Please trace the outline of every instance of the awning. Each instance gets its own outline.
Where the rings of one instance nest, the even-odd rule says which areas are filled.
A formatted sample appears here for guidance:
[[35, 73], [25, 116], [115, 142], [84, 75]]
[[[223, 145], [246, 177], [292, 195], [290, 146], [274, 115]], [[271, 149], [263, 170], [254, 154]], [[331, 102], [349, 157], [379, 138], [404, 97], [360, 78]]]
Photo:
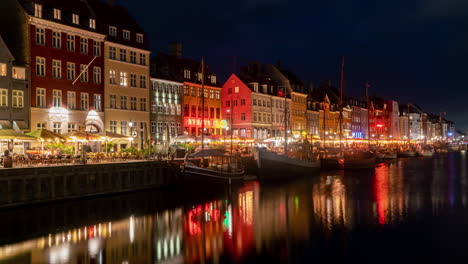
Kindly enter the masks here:
[[11, 129], [12, 127], [12, 125], [10, 121], [8, 120], [0, 120], [0, 129]]
[[16, 120], [15, 119], [14, 124], [16, 124], [20, 130], [26, 130], [28, 129], [28, 125], [26, 121]]

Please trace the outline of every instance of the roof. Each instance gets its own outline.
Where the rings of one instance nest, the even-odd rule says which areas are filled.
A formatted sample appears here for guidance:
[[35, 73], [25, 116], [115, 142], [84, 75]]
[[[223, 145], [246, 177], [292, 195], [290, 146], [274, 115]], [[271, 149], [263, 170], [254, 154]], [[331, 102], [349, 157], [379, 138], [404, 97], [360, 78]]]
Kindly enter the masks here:
[[1, 49], [3, 45], [3, 47], [7, 53], [9, 57], [13, 60], [15, 59], [15, 58], [9, 49], [7, 45], [4, 41], [0, 33], [0, 47]]
[[[197, 75], [201, 70], [201, 61], [199, 61], [187, 58], [179, 57], [165, 53], [161, 52], [152, 58], [151, 63], [151, 77], [175, 81], [178, 82], [183, 82], [185, 81], [193, 83], [202, 83], [198, 80]], [[205, 63], [205, 84], [218, 87], [222, 87], [221, 86], [217, 78], [215, 84], [212, 83], [210, 77], [217, 74], [210, 72], [209, 65]], [[189, 68], [190, 72], [190, 78], [184, 78], [184, 70]]]
[[301, 93], [308, 93], [304, 85], [304, 82], [294, 73], [290, 70], [280, 70], [283, 75], [289, 80], [291, 87], [293, 90], [293, 91]]
[[[247, 66], [242, 67], [238, 76], [252, 91], [254, 91], [252, 86], [247, 84], [255, 83], [259, 83], [259, 89], [261, 85], [267, 85], [269, 89], [268, 88], [266, 93], [261, 89], [258, 90], [259, 93], [262, 93], [275, 96], [278, 96], [279, 90], [279, 85], [272, 76], [271, 76], [266, 72], [261, 69], [261, 65], [258, 63], [251, 63]], [[288, 93], [288, 99], [290, 96]]]

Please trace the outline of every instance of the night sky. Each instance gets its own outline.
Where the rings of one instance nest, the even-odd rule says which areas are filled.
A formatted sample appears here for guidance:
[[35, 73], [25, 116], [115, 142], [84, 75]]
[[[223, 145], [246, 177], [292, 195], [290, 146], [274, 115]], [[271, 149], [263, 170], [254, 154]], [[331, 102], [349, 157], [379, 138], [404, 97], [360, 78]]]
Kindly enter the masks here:
[[307, 1], [273, 0], [196, 1], [191, 0], [152, 1], [138, 0], [116, 0], [120, 4], [126, 6], [149, 35], [152, 52], [167, 51], [168, 44], [175, 41], [183, 43], [183, 56], [199, 60], [204, 55], [211, 69], [224, 81], [233, 70], [233, 56], [237, 57], [237, 68], [251, 61], [276, 64], [281, 59], [283, 67], [295, 71], [305, 82], [332, 79], [338, 84], [341, 56], [346, 56], [346, 93], [350, 95], [365, 95], [364, 82], [369, 81], [372, 85], [370, 94], [382, 96], [404, 103], [409, 101], [417, 103], [427, 112], [447, 112], [447, 118], [455, 121], [457, 129], [468, 130], [467, 108], [468, 90], [468, 0], [395, 0], [383, 1], [369, 0], [353, 1], [311, 0]]

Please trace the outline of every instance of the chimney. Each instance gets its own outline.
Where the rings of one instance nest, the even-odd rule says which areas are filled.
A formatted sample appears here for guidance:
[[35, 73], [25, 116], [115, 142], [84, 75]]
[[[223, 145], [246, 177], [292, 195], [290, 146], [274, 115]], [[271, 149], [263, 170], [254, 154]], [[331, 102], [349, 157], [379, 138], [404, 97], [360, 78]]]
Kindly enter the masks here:
[[169, 45], [169, 51], [170, 55], [174, 56], [179, 59], [182, 58], [182, 44], [178, 42], [174, 42]]

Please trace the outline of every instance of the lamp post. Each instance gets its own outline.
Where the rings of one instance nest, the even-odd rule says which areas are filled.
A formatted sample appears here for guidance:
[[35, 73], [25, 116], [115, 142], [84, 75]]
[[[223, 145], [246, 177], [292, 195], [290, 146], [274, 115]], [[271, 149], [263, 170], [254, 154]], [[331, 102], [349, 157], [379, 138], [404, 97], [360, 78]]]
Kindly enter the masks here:
[[133, 122], [131, 121], [129, 122], [130, 132], [130, 137], [132, 140], [130, 140], [130, 147], [133, 147], [133, 133], [135, 127]]

